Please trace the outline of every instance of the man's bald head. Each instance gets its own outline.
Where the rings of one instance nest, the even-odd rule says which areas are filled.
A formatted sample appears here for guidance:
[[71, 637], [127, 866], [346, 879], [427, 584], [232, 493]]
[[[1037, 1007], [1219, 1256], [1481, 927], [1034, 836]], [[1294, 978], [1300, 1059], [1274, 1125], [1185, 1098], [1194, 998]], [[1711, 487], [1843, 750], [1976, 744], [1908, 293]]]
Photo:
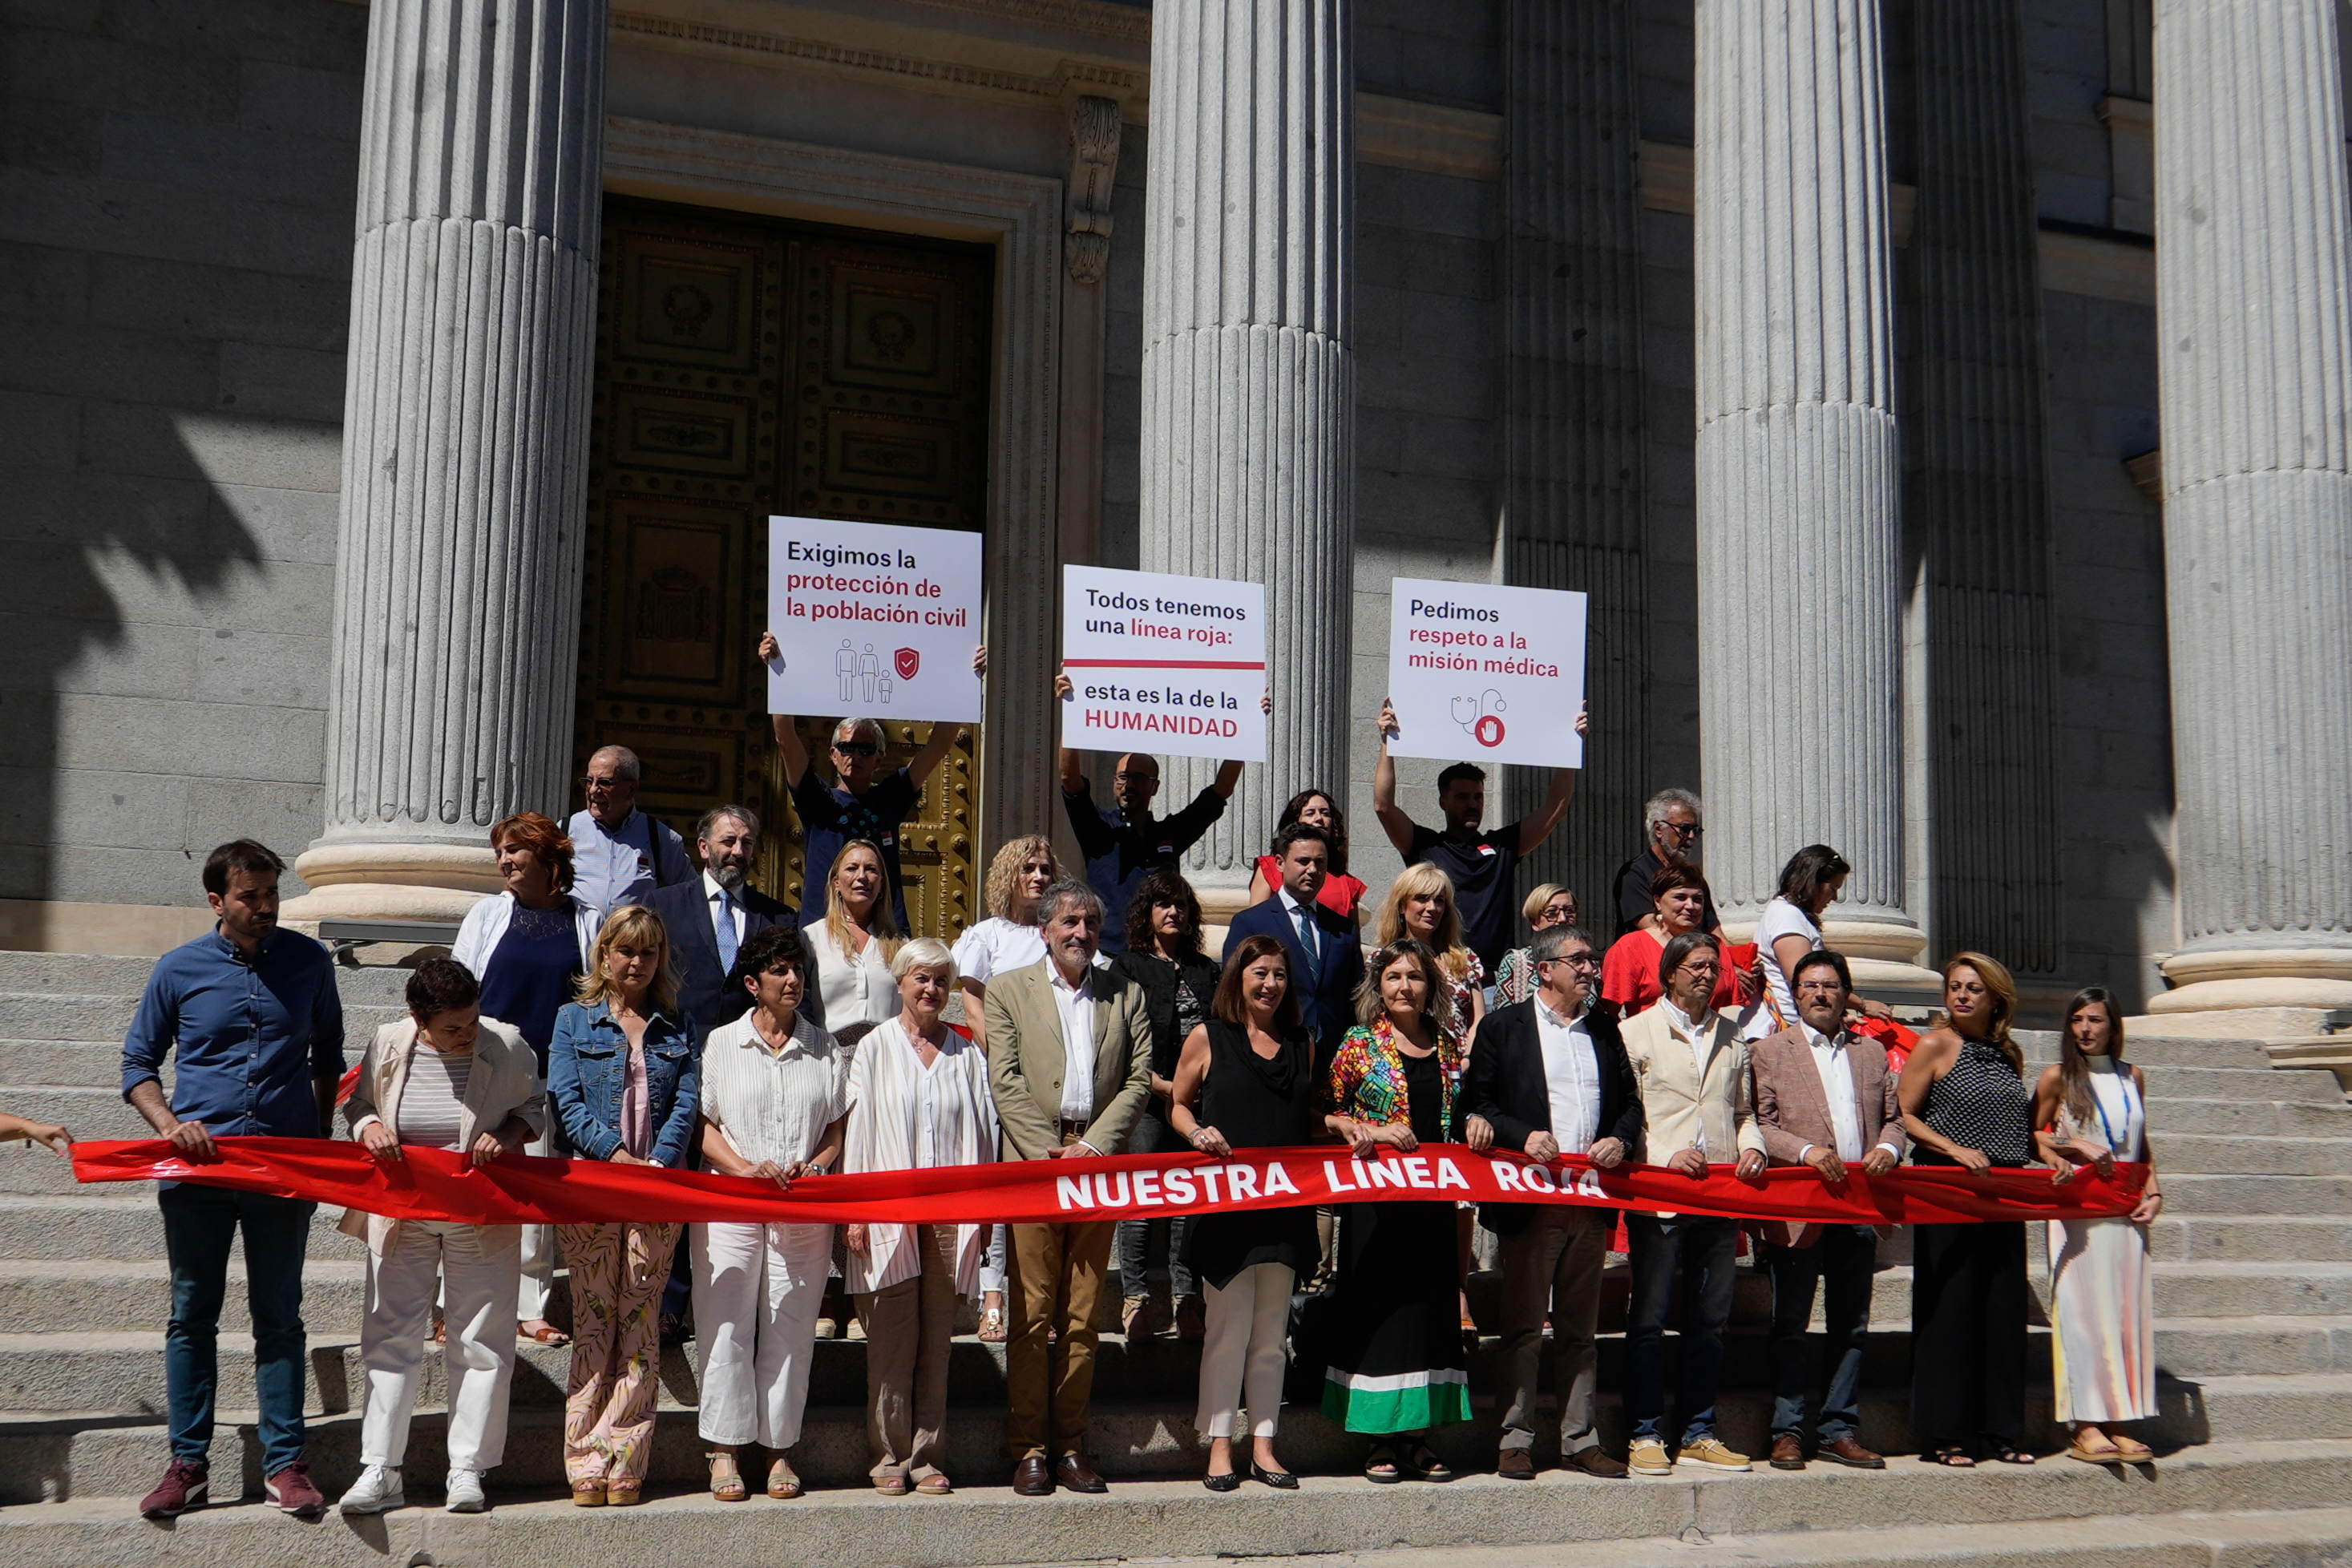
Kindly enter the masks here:
[[641, 775], [641, 764], [635, 753], [624, 746], [607, 745], [592, 753], [583, 783], [587, 806], [595, 822], [608, 829], [619, 826], [635, 808]]
[[1133, 819], [1147, 816], [1160, 784], [1160, 766], [1152, 755], [1131, 752], [1121, 755], [1115, 765], [1113, 796], [1119, 808]]

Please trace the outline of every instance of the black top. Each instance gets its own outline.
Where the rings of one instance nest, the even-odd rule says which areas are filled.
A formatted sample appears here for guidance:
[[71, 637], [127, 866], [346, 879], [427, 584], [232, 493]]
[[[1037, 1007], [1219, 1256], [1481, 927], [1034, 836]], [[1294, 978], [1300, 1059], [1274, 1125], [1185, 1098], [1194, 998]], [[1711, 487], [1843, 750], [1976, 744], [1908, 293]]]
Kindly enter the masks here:
[[1102, 952], [1115, 954], [1126, 948], [1126, 908], [1143, 878], [1154, 870], [1175, 868], [1183, 853], [1192, 847], [1224, 813], [1228, 801], [1213, 787], [1204, 787], [1190, 804], [1171, 817], [1130, 823], [1123, 809], [1096, 805], [1089, 784], [1082, 779], [1078, 790], [1063, 792], [1064, 805], [1086, 863], [1086, 879], [1105, 904], [1105, 919], [1098, 944]]
[[[1614, 899], [1618, 913], [1617, 934], [1621, 936], [1637, 928], [1643, 918], [1654, 911], [1655, 901], [1649, 890], [1652, 879], [1665, 865], [1654, 847], [1646, 849], [1620, 867], [1613, 880]], [[1713, 931], [1721, 924], [1709, 889], [1702, 892], [1705, 900], [1700, 930]]]
[[573, 1001], [582, 968], [574, 907], [567, 898], [552, 909], [539, 910], [516, 902], [507, 930], [485, 963], [480, 981], [479, 1012], [512, 1026], [532, 1049], [543, 1079], [555, 1017], [562, 1006]]
[[1434, 1050], [1419, 1058], [1401, 1049], [1396, 1053], [1402, 1067], [1406, 1086], [1412, 1128], [1416, 1140], [1422, 1142], [1446, 1142], [1443, 1071], [1439, 1052]]
[[[1992, 1043], [1963, 1037], [1958, 1053], [1950, 1068], [1930, 1085], [1924, 1120], [1931, 1130], [1955, 1144], [1981, 1151], [1995, 1167], [2020, 1167], [2032, 1163], [2032, 1094], [2005, 1053]], [[1922, 1143], [1916, 1146], [1916, 1163], [1950, 1164], [1956, 1162]]]
[[1193, 1028], [1208, 1018], [1220, 977], [1219, 965], [1202, 954], [1174, 964], [1154, 952], [1133, 947], [1111, 956], [1111, 968], [1134, 981], [1143, 992], [1151, 1032], [1150, 1071], [1158, 1077], [1172, 1079], [1182, 1046]]
[[[1495, 1128], [1496, 1147], [1520, 1151], [1534, 1131], [1558, 1131], [1551, 1125], [1551, 1104], [1536, 999], [1496, 1008], [1482, 1023], [1464, 1076], [1460, 1098], [1465, 1115], [1480, 1115]], [[1623, 1047], [1616, 1019], [1605, 1011], [1589, 1008], [1583, 1020], [1594, 1054], [1600, 1091], [1595, 1139], [1618, 1138], [1632, 1159], [1641, 1152], [1643, 1112], [1637, 1082]], [[1511, 1235], [1525, 1227], [1535, 1205], [1486, 1203], [1480, 1209], [1481, 1223], [1498, 1235]], [[1563, 1153], [1583, 1154], [1584, 1148], [1563, 1148]]]
[[[1309, 1142], [1314, 1117], [1315, 1076], [1310, 1042], [1302, 1031], [1286, 1037], [1275, 1058], [1262, 1058], [1253, 1049], [1246, 1027], [1211, 1017], [1206, 1023], [1210, 1063], [1196, 1109], [1199, 1123], [1217, 1130], [1234, 1150], [1296, 1146]], [[1191, 1226], [1184, 1247], [1186, 1259], [1202, 1279], [1223, 1289], [1243, 1268], [1273, 1261], [1301, 1274], [1311, 1268], [1318, 1248], [1311, 1208], [1294, 1207], [1202, 1215]]]
[[831, 868], [841, 848], [850, 840], [865, 838], [878, 845], [896, 919], [901, 932], [908, 930], [899, 858], [899, 827], [919, 805], [922, 791], [904, 766], [877, 781], [862, 796], [821, 783], [813, 765], [804, 770], [792, 795], [803, 828], [806, 858], [799, 921], [804, 928], [824, 919]]
[[1521, 826], [1516, 822], [1465, 840], [1452, 839], [1416, 823], [1406, 862], [1426, 861], [1446, 873], [1454, 887], [1465, 944], [1476, 953], [1491, 975], [1513, 943], [1516, 926], [1515, 871], [1520, 858]]

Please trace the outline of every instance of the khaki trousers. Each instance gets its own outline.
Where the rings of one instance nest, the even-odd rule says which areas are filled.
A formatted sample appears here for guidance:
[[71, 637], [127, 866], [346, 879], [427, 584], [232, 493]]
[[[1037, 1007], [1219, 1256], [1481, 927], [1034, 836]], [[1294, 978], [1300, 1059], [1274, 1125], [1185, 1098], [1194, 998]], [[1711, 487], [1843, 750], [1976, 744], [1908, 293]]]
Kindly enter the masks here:
[[856, 1309], [866, 1333], [868, 1391], [866, 1426], [873, 1479], [895, 1476], [919, 1482], [940, 1472], [951, 1343], [957, 1300], [956, 1273], [959, 1226], [915, 1226], [914, 1245], [920, 1260], [920, 1274], [876, 1291], [855, 1294]]
[[1500, 1237], [1503, 1375], [1509, 1394], [1499, 1447], [1527, 1449], [1534, 1447], [1545, 1315], [1551, 1317], [1559, 1408], [1559, 1452], [1565, 1457], [1596, 1446], [1595, 1339], [1601, 1279], [1615, 1222], [1614, 1210], [1539, 1205], [1517, 1234]]
[[1097, 1339], [1095, 1317], [1108, 1275], [1116, 1222], [1102, 1221], [1066, 1225], [1012, 1224], [1009, 1294], [1007, 1451], [1016, 1459], [1084, 1453]]

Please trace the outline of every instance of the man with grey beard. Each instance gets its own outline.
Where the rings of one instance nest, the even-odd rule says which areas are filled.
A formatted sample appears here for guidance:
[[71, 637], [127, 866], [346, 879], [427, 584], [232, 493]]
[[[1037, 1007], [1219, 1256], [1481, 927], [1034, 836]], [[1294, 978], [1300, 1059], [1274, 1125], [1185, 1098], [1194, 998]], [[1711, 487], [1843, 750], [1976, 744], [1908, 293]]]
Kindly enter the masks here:
[[740, 985], [728, 984], [737, 952], [754, 932], [779, 924], [797, 929], [797, 920], [787, 907], [749, 885], [748, 877], [758, 852], [760, 824], [755, 814], [743, 805], [729, 804], [713, 808], [699, 820], [697, 848], [703, 868], [698, 878], [656, 889], [644, 902], [660, 917], [669, 934], [679, 979], [679, 1002], [690, 1017], [706, 1031], [736, 1019], [749, 1008], [749, 996]]

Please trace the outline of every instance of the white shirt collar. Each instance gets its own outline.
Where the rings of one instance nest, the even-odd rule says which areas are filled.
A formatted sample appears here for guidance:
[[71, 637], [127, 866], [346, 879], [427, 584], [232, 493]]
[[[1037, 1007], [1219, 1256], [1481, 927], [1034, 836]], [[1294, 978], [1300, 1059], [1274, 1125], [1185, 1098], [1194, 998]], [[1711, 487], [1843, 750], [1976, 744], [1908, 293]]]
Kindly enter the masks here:
[[1589, 992], [1584, 1005], [1574, 1015], [1563, 1015], [1553, 1009], [1544, 998], [1539, 989], [1531, 996], [1542, 1018], [1559, 1027], [1572, 1028], [1584, 1024], [1590, 1011], [1591, 998]]
[[[1050, 984], [1060, 990], [1076, 994], [1086, 994], [1079, 984], [1074, 984], [1065, 978], [1057, 962], [1049, 952], [1045, 963]], [[1091, 978], [1094, 965], [1090, 964], [1082, 974], [1082, 981]]]
[[[725, 889], [717, 881], [709, 869], [705, 868], [701, 874], [702, 884], [704, 888], [704, 900], [708, 902], [718, 900]], [[740, 903], [740, 894], [736, 898], [736, 902]]]
[[1670, 1029], [1686, 1037], [1696, 1037], [1703, 1031], [1701, 1023], [1684, 1014], [1670, 997], [1662, 997], [1656, 1005], [1664, 1010]]
[[1816, 1048], [1826, 1047], [1835, 1049], [1843, 1047], [1846, 1038], [1845, 1031], [1842, 1030], [1835, 1036], [1829, 1036], [1815, 1028], [1809, 1023], [1800, 1019], [1801, 1027], [1809, 1045]]
[[1295, 920], [1297, 912], [1307, 908], [1293, 896], [1285, 884], [1277, 884], [1276, 891], [1286, 910]]

